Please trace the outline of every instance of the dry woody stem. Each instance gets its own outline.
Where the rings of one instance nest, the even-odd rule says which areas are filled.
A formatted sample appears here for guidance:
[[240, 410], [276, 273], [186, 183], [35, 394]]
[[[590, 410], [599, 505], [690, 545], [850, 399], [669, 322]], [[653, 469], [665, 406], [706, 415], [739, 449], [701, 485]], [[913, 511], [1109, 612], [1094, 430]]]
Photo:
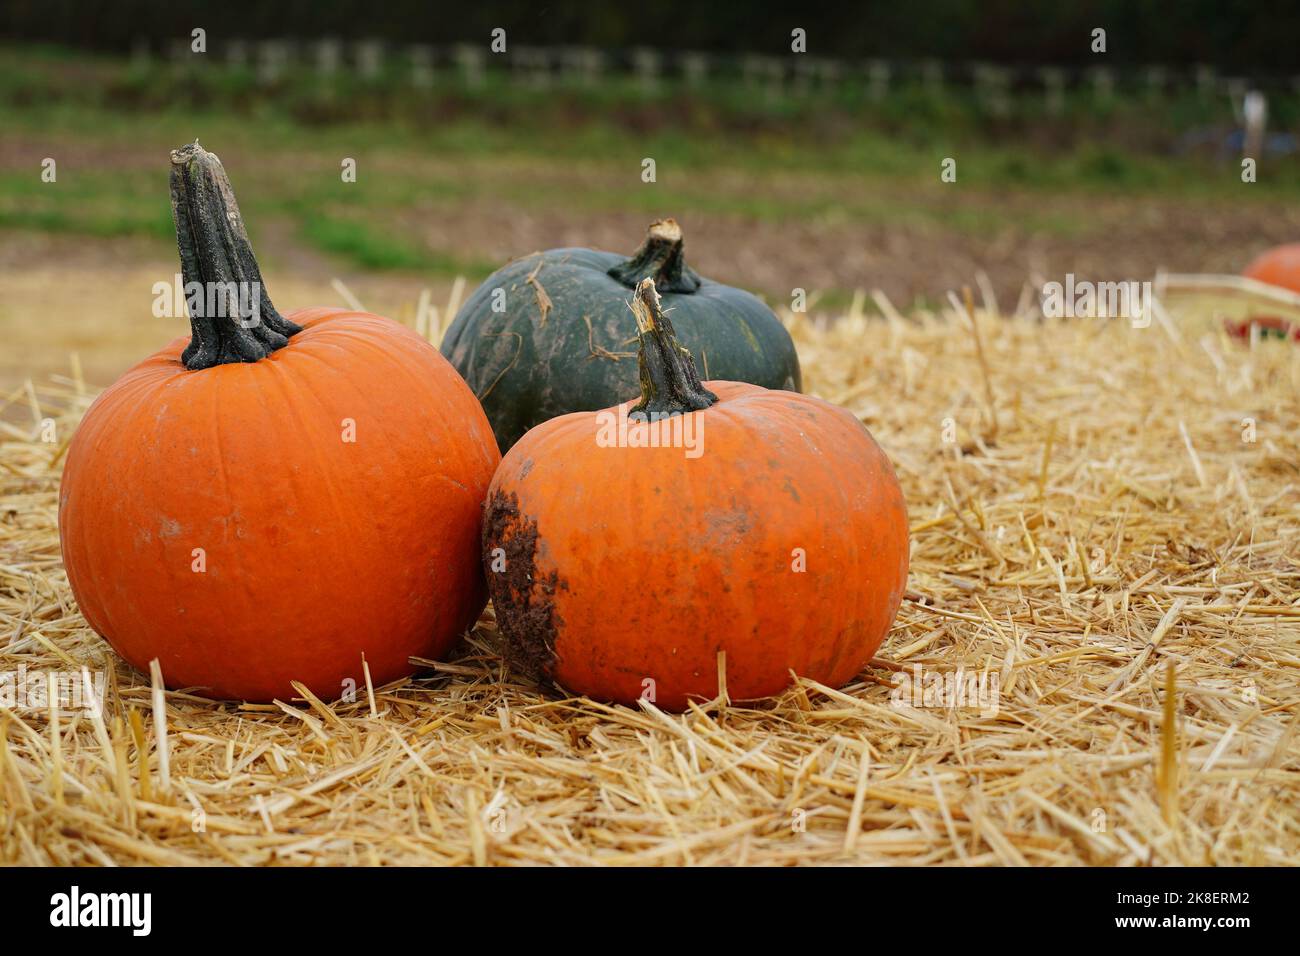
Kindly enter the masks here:
[[283, 347], [301, 327], [281, 316], [268, 296], [228, 177], [218, 157], [202, 148], [197, 141], [171, 151], [171, 202], [192, 333], [191, 343], [182, 354], [182, 362], [193, 371], [221, 364], [256, 361]]
[[653, 222], [648, 228], [646, 239], [630, 259], [610, 269], [608, 274], [630, 288], [637, 288], [647, 278], [652, 279], [660, 294], [674, 293], [687, 294], [695, 292], [702, 283], [701, 277], [685, 264], [682, 232], [675, 220], [670, 218]]
[[637, 323], [640, 342], [638, 358], [642, 398], [629, 414], [629, 418], [643, 419], [669, 416], [708, 408], [718, 400], [716, 395], [703, 386], [690, 352], [678, 342], [672, 323], [663, 311], [654, 280], [649, 277], [640, 283], [630, 304]]

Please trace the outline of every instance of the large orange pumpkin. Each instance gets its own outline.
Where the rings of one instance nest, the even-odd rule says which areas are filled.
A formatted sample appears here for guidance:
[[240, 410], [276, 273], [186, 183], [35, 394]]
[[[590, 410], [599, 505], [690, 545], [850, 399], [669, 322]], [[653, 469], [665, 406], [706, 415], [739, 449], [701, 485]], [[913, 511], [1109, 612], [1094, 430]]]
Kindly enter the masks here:
[[499, 455], [489, 423], [467, 385], [431, 344], [391, 320], [360, 312], [316, 307], [280, 317], [266, 294], [220, 160], [195, 145], [173, 152], [172, 191], [185, 283], [254, 282], [260, 317], [227, 303], [215, 312], [191, 299], [192, 339], [175, 341], [128, 372], [90, 407], [70, 446], [59, 499], [62, 548], [71, 588], [88, 623], [130, 663], [143, 670], [157, 657], [166, 683], [215, 697], [262, 701], [294, 694], [294, 679], [328, 700], [364, 686], [363, 657], [376, 686], [409, 674], [411, 655], [438, 657], [477, 617], [487, 600], [478, 554], [482, 502]]
[[725, 655], [725, 685], [732, 700], [775, 694], [790, 683], [791, 672], [837, 686], [857, 675], [887, 634], [903, 596], [908, 564], [908, 531], [904, 501], [889, 460], [851, 413], [810, 396], [730, 382], [701, 383], [689, 352], [678, 344], [651, 280], [639, 285], [632, 303], [640, 327], [642, 399], [599, 412], [574, 412], [536, 426], [507, 453], [494, 477], [485, 508], [483, 563], [509, 659], [518, 669], [595, 698], [630, 703], [644, 697], [669, 710], [718, 695], [720, 651]]

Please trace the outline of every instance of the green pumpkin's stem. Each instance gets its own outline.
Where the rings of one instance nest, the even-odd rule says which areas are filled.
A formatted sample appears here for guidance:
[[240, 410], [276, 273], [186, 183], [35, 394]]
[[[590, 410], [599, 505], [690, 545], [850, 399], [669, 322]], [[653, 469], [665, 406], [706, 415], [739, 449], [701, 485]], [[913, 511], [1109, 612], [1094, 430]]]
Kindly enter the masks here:
[[646, 278], [652, 278], [659, 293], [693, 293], [701, 286], [700, 276], [684, 263], [682, 231], [673, 218], [652, 222], [642, 245], [631, 258], [608, 270], [608, 274], [630, 288], [636, 289]]
[[718, 401], [718, 397], [703, 386], [690, 351], [678, 343], [672, 324], [660, 307], [660, 297], [653, 278], [646, 278], [638, 285], [631, 306], [638, 325], [640, 344], [638, 358], [642, 399], [629, 413], [629, 418], [645, 419], [669, 416], [708, 408]]
[[288, 337], [302, 329], [282, 316], [274, 307], [266, 291], [228, 178], [217, 156], [206, 151], [196, 142], [171, 151], [171, 201], [192, 335], [191, 341], [182, 354], [182, 362], [193, 371], [221, 364], [256, 361], [287, 345]]

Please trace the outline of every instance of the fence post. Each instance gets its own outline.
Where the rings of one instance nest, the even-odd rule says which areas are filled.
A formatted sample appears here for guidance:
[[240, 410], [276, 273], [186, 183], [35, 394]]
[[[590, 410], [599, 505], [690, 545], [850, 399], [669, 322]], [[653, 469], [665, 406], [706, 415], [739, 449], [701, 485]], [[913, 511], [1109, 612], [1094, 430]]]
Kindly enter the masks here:
[[151, 62], [151, 51], [148, 39], [143, 37], [137, 37], [132, 44], [130, 62], [132, 68], [139, 69], [148, 67]]
[[768, 56], [763, 58], [765, 65], [767, 92], [768, 98], [778, 98], [784, 94], [786, 78], [786, 59]]
[[648, 48], [635, 48], [631, 54], [634, 71], [642, 94], [653, 94], [658, 90], [660, 81], [660, 73], [662, 65], [662, 57], [656, 50]]
[[283, 73], [288, 60], [288, 51], [285, 42], [275, 40], [261, 41], [258, 46], [257, 76], [260, 83], [267, 85], [276, 82]]
[[190, 53], [190, 45], [188, 40], [173, 38], [167, 43], [167, 57], [172, 67], [176, 69], [184, 68], [189, 65]]
[[486, 56], [486, 52], [480, 47], [466, 44], [459, 44], [454, 48], [453, 56], [461, 72], [462, 78], [466, 86], [472, 89], [476, 89], [483, 86]]
[[1217, 78], [1215, 70], [1212, 66], [1201, 64], [1196, 66], [1195, 71], [1196, 83], [1198, 94], [1203, 97], [1209, 97], [1215, 94], [1217, 83]]
[[341, 45], [339, 39], [326, 37], [317, 41], [314, 46], [314, 59], [316, 71], [323, 76], [332, 77], [339, 69], [341, 58]]
[[356, 46], [356, 64], [360, 77], [365, 80], [373, 80], [379, 77], [382, 72], [384, 55], [384, 47], [381, 41], [374, 39], [366, 39], [359, 42]]
[[819, 59], [805, 54], [797, 54], [793, 62], [793, 75], [791, 83], [791, 92], [799, 96], [806, 96], [812, 89], [814, 80], [818, 73]]
[[1054, 117], [1062, 115], [1064, 111], [1064, 87], [1065, 75], [1063, 70], [1058, 68], [1044, 68], [1039, 71], [1045, 90], [1045, 102], [1047, 113]]
[[430, 90], [434, 84], [434, 52], [431, 46], [422, 44], [410, 45], [408, 52], [411, 71], [411, 83], [417, 90]]
[[239, 38], [233, 38], [226, 45], [226, 60], [229, 67], [236, 69], [242, 69], [248, 65], [249, 57], [249, 49], [247, 41]]
[[703, 86], [706, 82], [710, 67], [710, 59], [707, 53], [692, 51], [682, 55], [682, 68], [686, 81], [691, 87], [696, 88]]
[[843, 75], [843, 65], [839, 60], [821, 59], [818, 65], [819, 88], [833, 91], [841, 82]]
[[923, 62], [921, 69], [923, 84], [928, 94], [937, 98], [942, 98], [944, 94], [944, 70], [943, 63], [936, 59], [930, 59]]
[[872, 101], [881, 102], [888, 96], [891, 75], [891, 71], [889, 63], [883, 60], [870, 60], [868, 64], [867, 72], [868, 76], [868, 94]]
[[582, 72], [584, 83], [590, 86], [598, 86], [604, 71], [606, 62], [605, 54], [597, 49], [584, 49], [582, 55]]
[[755, 92], [760, 90], [769, 98], [779, 94], [784, 77], [783, 62], [774, 58], [750, 53], [742, 61], [742, 81], [747, 88]]
[[1146, 93], [1148, 100], [1155, 101], [1161, 98], [1165, 91], [1167, 75], [1165, 68], [1158, 66], [1152, 66], [1147, 68], [1145, 72], [1146, 86]]
[[529, 46], [517, 46], [512, 56], [512, 65], [517, 76], [521, 77], [524, 84], [533, 89], [541, 90], [549, 88], [551, 81], [549, 69], [550, 63], [548, 51], [544, 48]]
[[588, 85], [590, 78], [585, 71], [585, 48], [576, 46], [565, 46], [559, 50], [560, 76], [563, 82], [568, 85]]
[[988, 64], [976, 64], [975, 69], [975, 81], [977, 96], [983, 107], [992, 115], [1003, 119], [1011, 113], [1008, 91], [1009, 75], [1007, 71]]
[[1101, 67], [1096, 67], [1090, 70], [1095, 100], [1101, 103], [1107, 103], [1114, 97], [1114, 77], [1112, 72], [1109, 68]]

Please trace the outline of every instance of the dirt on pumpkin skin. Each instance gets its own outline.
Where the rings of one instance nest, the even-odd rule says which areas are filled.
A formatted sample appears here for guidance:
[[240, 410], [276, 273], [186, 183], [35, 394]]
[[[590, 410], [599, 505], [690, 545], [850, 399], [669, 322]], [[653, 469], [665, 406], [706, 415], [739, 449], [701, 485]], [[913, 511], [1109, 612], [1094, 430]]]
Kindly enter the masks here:
[[483, 537], [488, 583], [498, 626], [504, 638], [503, 655], [514, 671], [542, 683], [550, 679], [556, 659], [554, 650], [558, 626], [553, 597], [557, 589], [567, 587], [560, 582], [557, 571], [538, 579], [536, 565], [538, 534], [536, 521], [521, 513], [516, 495], [495, 490], [484, 504], [484, 528]]

